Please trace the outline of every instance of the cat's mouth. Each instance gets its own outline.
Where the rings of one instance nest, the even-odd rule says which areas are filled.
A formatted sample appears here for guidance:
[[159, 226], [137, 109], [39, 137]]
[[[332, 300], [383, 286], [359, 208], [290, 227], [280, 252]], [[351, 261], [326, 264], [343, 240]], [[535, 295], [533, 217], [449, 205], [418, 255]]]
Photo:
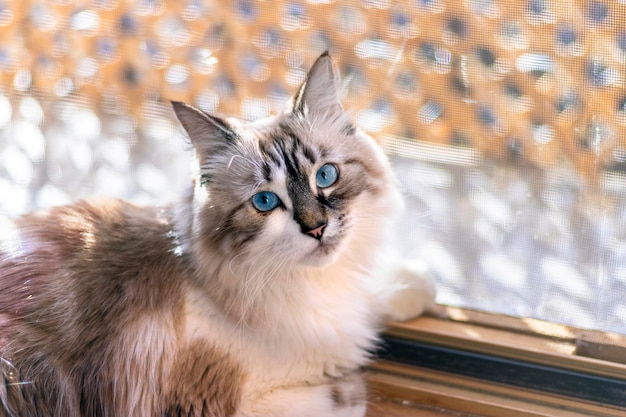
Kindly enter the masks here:
[[317, 254], [324, 255], [328, 254], [332, 249], [335, 245], [325, 240], [324, 241], [320, 241], [316, 247], [313, 252]]
[[302, 260], [303, 264], [308, 266], [319, 267], [323, 267], [333, 263], [338, 256], [337, 245], [323, 242], [319, 242], [311, 251], [306, 254]]
[[331, 261], [338, 255], [340, 239], [336, 237], [326, 237], [326, 236], [318, 241], [314, 248], [309, 252], [309, 256], [315, 258], [319, 260]]

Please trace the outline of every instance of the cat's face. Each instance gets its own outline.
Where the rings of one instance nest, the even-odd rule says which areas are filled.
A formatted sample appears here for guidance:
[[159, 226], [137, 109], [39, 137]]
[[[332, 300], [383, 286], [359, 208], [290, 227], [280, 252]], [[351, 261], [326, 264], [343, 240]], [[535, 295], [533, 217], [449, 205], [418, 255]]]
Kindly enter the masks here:
[[371, 138], [354, 128], [339, 103], [337, 95], [337, 77], [328, 54], [324, 54], [315, 63], [295, 98], [291, 111], [272, 118], [249, 124], [208, 115], [181, 103], [173, 103], [179, 119], [187, 131], [196, 149], [200, 165], [200, 176], [196, 185], [194, 207], [194, 235], [206, 244], [223, 251], [225, 256], [252, 260], [268, 267], [301, 265], [320, 266], [331, 263], [346, 250], [350, 243], [360, 240], [362, 244], [374, 244], [380, 218], [393, 215], [394, 195], [386, 160]]

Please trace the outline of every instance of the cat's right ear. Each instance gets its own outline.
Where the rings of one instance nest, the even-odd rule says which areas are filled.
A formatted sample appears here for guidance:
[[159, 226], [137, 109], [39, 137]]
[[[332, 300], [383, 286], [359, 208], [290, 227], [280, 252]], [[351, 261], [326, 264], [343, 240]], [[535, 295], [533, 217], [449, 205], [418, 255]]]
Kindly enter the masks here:
[[232, 142], [236, 140], [237, 135], [228, 122], [219, 117], [204, 112], [192, 106], [185, 103], [175, 101], [171, 101], [172, 106], [179, 121], [186, 131], [198, 155], [202, 158], [208, 157], [226, 149]]
[[312, 66], [300, 88], [293, 100], [291, 113], [296, 115], [305, 116], [303, 115], [335, 117], [344, 113], [339, 99], [339, 75], [334, 67], [332, 59], [328, 51], [319, 56]]

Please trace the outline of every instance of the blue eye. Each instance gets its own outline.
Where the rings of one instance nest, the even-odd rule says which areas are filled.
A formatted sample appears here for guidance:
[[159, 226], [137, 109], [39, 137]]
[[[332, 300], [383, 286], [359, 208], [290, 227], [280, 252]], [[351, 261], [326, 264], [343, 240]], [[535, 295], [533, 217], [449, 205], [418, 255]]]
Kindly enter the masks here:
[[280, 203], [280, 199], [275, 193], [268, 191], [261, 191], [253, 196], [251, 201], [253, 206], [260, 212], [267, 212], [272, 210], [277, 207]]
[[326, 188], [332, 186], [337, 180], [339, 175], [338, 170], [336, 166], [332, 164], [325, 164], [317, 171], [316, 176], [316, 183], [319, 188]]

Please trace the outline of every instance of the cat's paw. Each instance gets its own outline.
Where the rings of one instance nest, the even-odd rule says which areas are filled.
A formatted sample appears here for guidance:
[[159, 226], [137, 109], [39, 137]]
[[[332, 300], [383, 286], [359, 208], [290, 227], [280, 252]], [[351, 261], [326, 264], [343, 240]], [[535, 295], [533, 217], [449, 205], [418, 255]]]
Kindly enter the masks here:
[[426, 310], [434, 305], [436, 291], [436, 287], [434, 279], [425, 263], [418, 260], [403, 260], [393, 272], [394, 290], [388, 301], [387, 315], [386, 319], [394, 321], [404, 321], [419, 316]]

